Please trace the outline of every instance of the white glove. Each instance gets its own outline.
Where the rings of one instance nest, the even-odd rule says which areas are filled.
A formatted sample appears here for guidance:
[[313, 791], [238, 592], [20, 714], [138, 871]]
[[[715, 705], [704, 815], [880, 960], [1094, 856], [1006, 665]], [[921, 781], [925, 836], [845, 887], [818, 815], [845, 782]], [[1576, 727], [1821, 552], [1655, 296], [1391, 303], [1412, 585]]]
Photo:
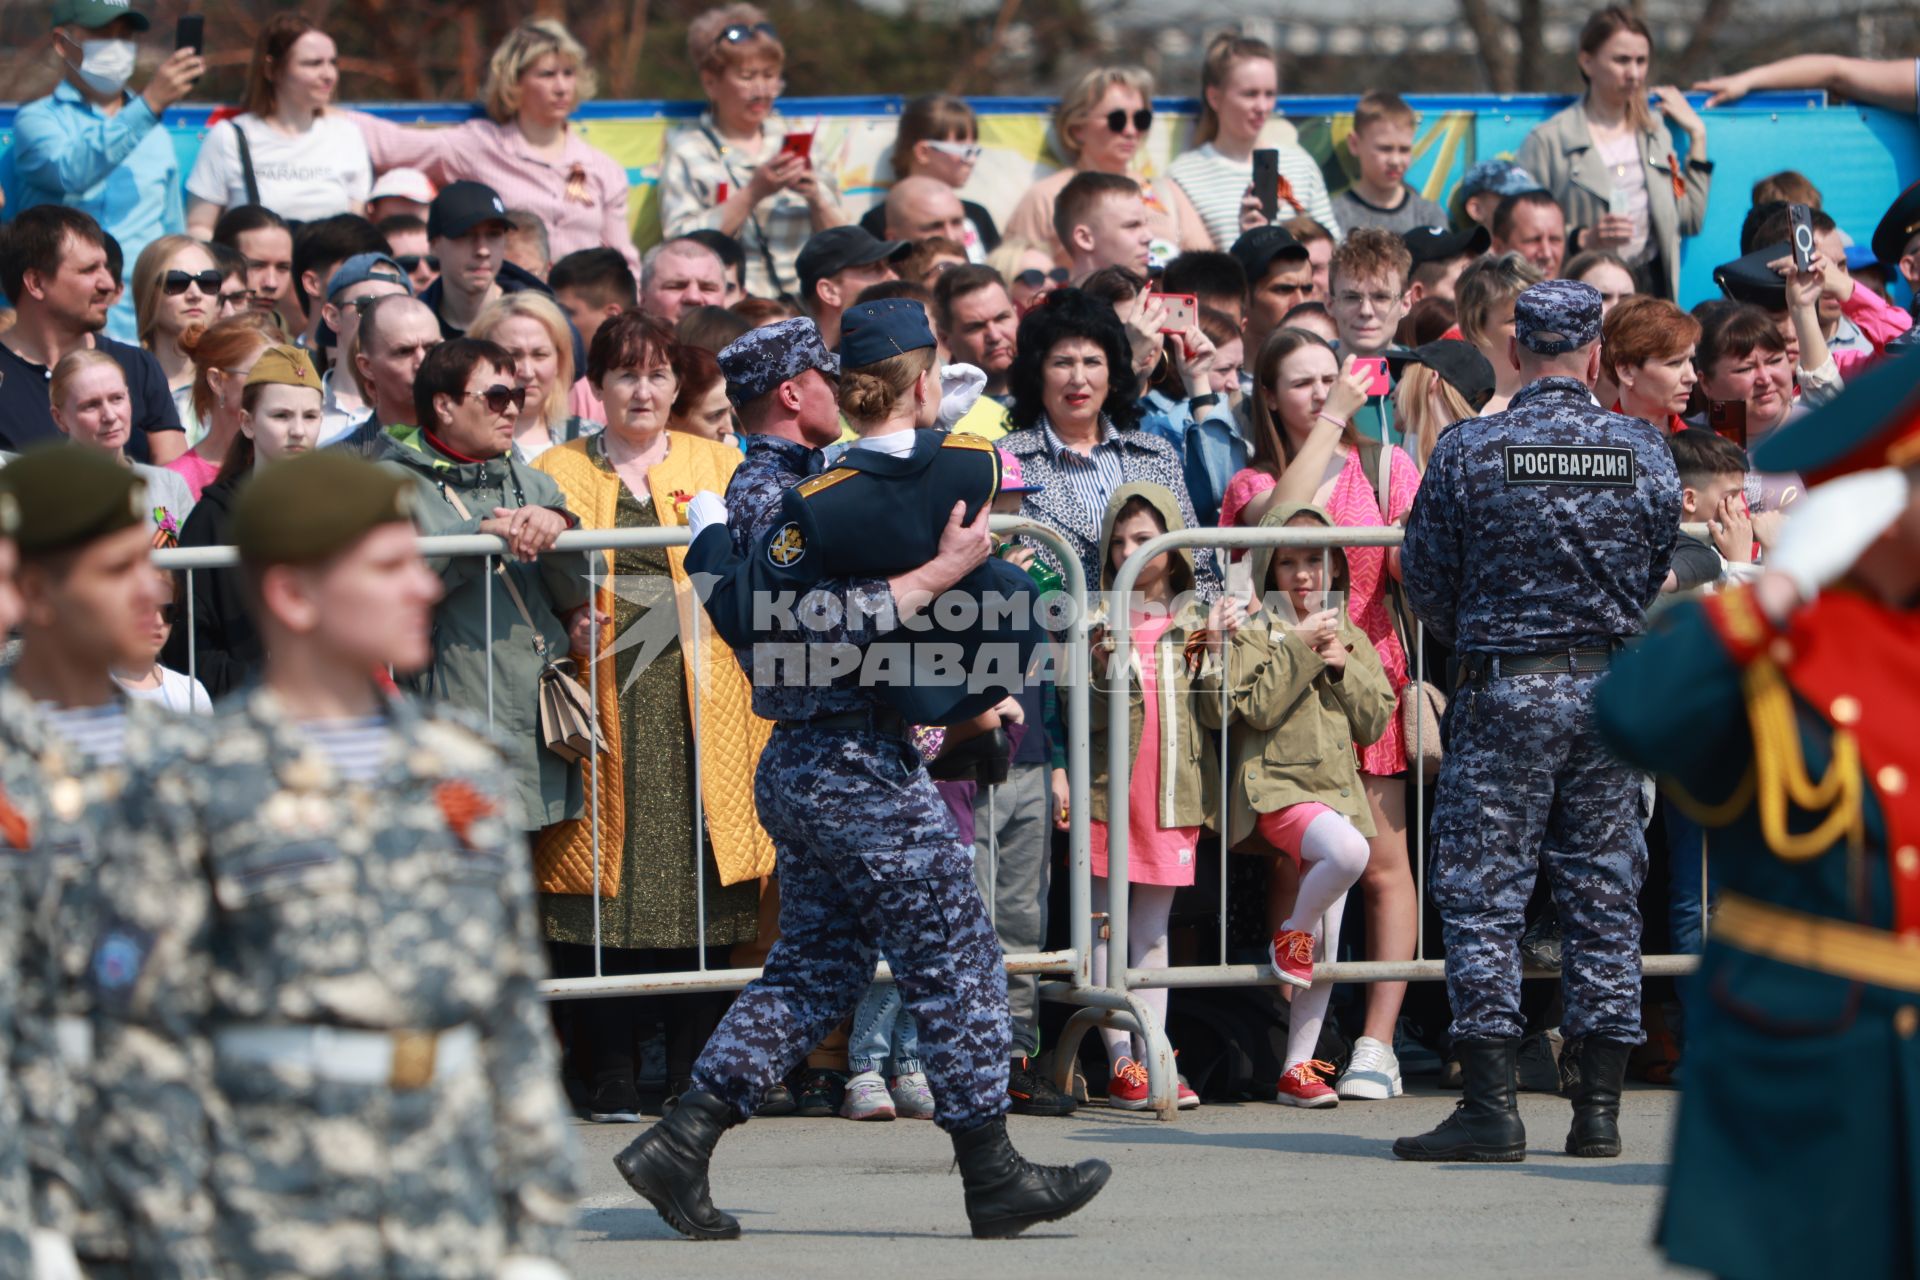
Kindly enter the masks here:
[[1843, 476], [1811, 488], [1790, 510], [1781, 536], [1766, 557], [1766, 569], [1784, 574], [1793, 581], [1804, 603], [1815, 599], [1820, 589], [1845, 574], [1873, 542], [1892, 525], [1908, 505], [1911, 487], [1903, 470], [1883, 468]]
[[984, 391], [987, 380], [986, 372], [965, 362], [945, 365], [940, 377], [942, 396], [936, 427], [949, 430], [974, 407]]
[[59, 1232], [44, 1228], [32, 1228], [29, 1233], [33, 1280], [85, 1280], [70, 1239]]
[[686, 513], [691, 538], [697, 538], [706, 529], [714, 525], [726, 526], [728, 519], [728, 511], [723, 499], [711, 491], [702, 490], [694, 495], [688, 505]]
[[510, 1255], [502, 1259], [496, 1274], [496, 1280], [568, 1280], [568, 1273], [560, 1264], [550, 1259], [525, 1255]]

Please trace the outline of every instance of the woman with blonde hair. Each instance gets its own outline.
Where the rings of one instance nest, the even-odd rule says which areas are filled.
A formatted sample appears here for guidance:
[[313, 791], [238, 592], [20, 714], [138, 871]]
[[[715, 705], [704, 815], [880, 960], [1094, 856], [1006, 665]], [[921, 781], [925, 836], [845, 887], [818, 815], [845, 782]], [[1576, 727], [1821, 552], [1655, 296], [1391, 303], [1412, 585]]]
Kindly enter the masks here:
[[113, 356], [96, 348], [85, 348], [66, 355], [52, 370], [48, 384], [51, 415], [56, 428], [76, 445], [104, 452], [139, 475], [147, 484], [145, 515], [155, 534], [155, 546], [176, 544], [180, 527], [195, 504], [182, 477], [165, 468], [134, 461], [125, 454], [126, 445], [132, 434], [133, 410], [125, 372]]
[[849, 222], [818, 138], [810, 131], [790, 130], [774, 109], [784, 89], [784, 45], [764, 11], [749, 3], [731, 3], [704, 11], [688, 25], [688, 52], [710, 104], [694, 126], [671, 134], [667, 141], [659, 178], [662, 223], [669, 239], [702, 229], [717, 230], [736, 239], [745, 249], [748, 293], [762, 297], [799, 296], [797, 257], [806, 240], [816, 232]]
[[284, 340], [271, 315], [248, 311], [207, 326], [195, 326], [181, 338], [193, 361], [194, 376], [189, 388], [192, 414], [202, 426], [202, 436], [188, 451], [166, 465], [185, 480], [196, 501], [216, 479], [236, 442], [242, 439], [241, 420], [246, 382], [254, 364], [267, 348]]
[[482, 94], [485, 116], [446, 129], [402, 126], [362, 113], [350, 113], [379, 171], [402, 167], [421, 170], [439, 187], [458, 180], [480, 181], [493, 189], [509, 209], [530, 212], [545, 225], [554, 261], [582, 249], [606, 247], [620, 251], [637, 277], [641, 268], [628, 223], [629, 189], [625, 167], [585, 141], [569, 125], [571, 115], [596, 89], [587, 51], [558, 21], [534, 18], [516, 26], [491, 55]]
[[255, 42], [241, 114], [211, 127], [186, 182], [188, 232], [197, 239], [210, 240], [223, 212], [245, 205], [260, 205], [293, 222], [307, 222], [343, 213], [363, 214], [373, 179], [368, 147], [344, 113], [330, 109], [339, 79], [336, 42], [298, 12], [282, 12], [269, 19]]
[[1070, 278], [1070, 270], [1057, 264], [1046, 246], [1023, 238], [1009, 236], [988, 256], [986, 264], [1001, 274], [1017, 311], [1024, 314], [1037, 299], [1054, 290], [1065, 287]]
[[[923, 176], [945, 184], [957, 194], [967, 185], [982, 154], [977, 117], [969, 104], [954, 95], [936, 92], [911, 99], [902, 110], [890, 159], [895, 184], [908, 177]], [[966, 226], [963, 244], [970, 262], [983, 264], [1000, 243], [1001, 236], [991, 213], [977, 202], [961, 201]], [[884, 194], [860, 219], [860, 225], [878, 239], [886, 239], [887, 216]]]
[[[1207, 48], [1202, 71], [1201, 113], [1190, 142], [1191, 148], [1174, 160], [1167, 173], [1194, 203], [1219, 247], [1231, 246], [1241, 233], [1242, 200], [1252, 192], [1252, 154], [1274, 114], [1279, 90], [1278, 62], [1274, 50], [1267, 43], [1224, 31]], [[1338, 226], [1318, 163], [1299, 145], [1276, 142], [1280, 179], [1277, 221], [1305, 214], [1339, 235]]]
[[1514, 304], [1521, 292], [1546, 278], [1539, 268], [1516, 252], [1480, 258], [1463, 270], [1455, 285], [1457, 321], [1462, 337], [1484, 356], [1494, 371], [1495, 393], [1478, 412], [1483, 416], [1504, 410], [1521, 385], [1519, 372], [1510, 355], [1510, 343], [1514, 333]]
[[1161, 267], [1184, 250], [1213, 250], [1218, 247], [1206, 223], [1184, 191], [1168, 177], [1142, 178], [1135, 174], [1154, 119], [1152, 104], [1154, 82], [1150, 71], [1134, 66], [1099, 67], [1084, 74], [1057, 103], [1053, 118], [1052, 139], [1055, 151], [1067, 162], [1064, 168], [1033, 185], [1017, 206], [1005, 233], [1043, 245], [1064, 265], [1068, 259], [1053, 227], [1055, 202], [1060, 192], [1078, 172], [1088, 171], [1137, 176], [1154, 239], [1149, 253], [1153, 264]]
[[222, 276], [214, 256], [205, 245], [186, 235], [166, 235], [152, 242], [139, 254], [131, 277], [138, 343], [153, 354], [165, 375], [189, 446], [198, 442], [204, 430], [193, 410], [191, 391], [196, 376], [192, 356], [181, 344], [182, 335], [197, 326], [203, 328], [216, 320]]
[[514, 361], [516, 382], [527, 392], [515, 428], [514, 449], [523, 461], [531, 463], [552, 447], [592, 434], [599, 425], [569, 412], [570, 397], [575, 385], [572, 332], [557, 304], [544, 295], [530, 290], [504, 295], [483, 309], [467, 336], [493, 341], [507, 351]]

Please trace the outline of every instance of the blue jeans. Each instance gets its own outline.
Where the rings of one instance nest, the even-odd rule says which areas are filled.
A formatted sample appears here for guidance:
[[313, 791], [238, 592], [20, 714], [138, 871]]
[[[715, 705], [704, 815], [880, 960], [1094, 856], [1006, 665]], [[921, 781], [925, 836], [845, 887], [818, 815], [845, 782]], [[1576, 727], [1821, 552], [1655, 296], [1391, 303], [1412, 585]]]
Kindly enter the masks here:
[[874, 1071], [890, 1078], [914, 1074], [922, 1069], [918, 1056], [918, 1029], [911, 1012], [907, 1009], [896, 984], [873, 982], [853, 1014], [848, 1047], [849, 1069], [854, 1073]]
[[1674, 954], [1700, 954], [1703, 947], [1704, 904], [1701, 871], [1704, 846], [1704, 833], [1701, 827], [1685, 815], [1669, 800], [1662, 806], [1669, 854], [1670, 896], [1669, 908], [1670, 942]]

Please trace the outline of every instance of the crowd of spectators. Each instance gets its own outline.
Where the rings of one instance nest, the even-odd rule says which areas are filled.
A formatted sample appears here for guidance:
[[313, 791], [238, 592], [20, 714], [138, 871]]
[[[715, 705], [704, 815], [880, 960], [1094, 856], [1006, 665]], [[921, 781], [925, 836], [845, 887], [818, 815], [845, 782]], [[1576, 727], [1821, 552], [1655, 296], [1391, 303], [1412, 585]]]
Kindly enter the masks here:
[[[1892, 193], [1878, 228], [1839, 226], [1803, 175], [1785, 170], [1758, 183], [1737, 245], [1698, 242], [1713, 186], [1707, 124], [1676, 88], [1654, 84], [1649, 29], [1621, 7], [1595, 13], [1577, 43], [1582, 96], [1436, 202], [1407, 184], [1418, 117], [1396, 92], [1364, 92], [1343, 141], [1357, 176], [1334, 194], [1305, 150], [1279, 145], [1275, 190], [1256, 191], [1256, 160], [1281, 87], [1275, 50], [1235, 34], [1207, 46], [1192, 144], [1158, 177], [1141, 171], [1156, 85], [1142, 67], [1097, 67], [1065, 89], [1048, 140], [1067, 163], [1000, 210], [966, 197], [981, 151], [980, 122], [965, 101], [935, 93], [907, 104], [872, 207], [853, 211], [812, 136], [780, 118], [786, 51], [764, 12], [740, 2], [702, 12], [687, 33], [707, 108], [666, 140], [658, 187], [665, 239], [642, 252], [631, 237], [627, 171], [569, 124], [594, 85], [588, 52], [556, 21], [521, 23], [488, 61], [480, 117], [450, 128], [410, 128], [338, 105], [335, 42], [305, 16], [280, 14], [258, 32], [239, 111], [220, 114], [184, 173], [158, 119], [191, 92], [206, 63], [191, 49], [164, 58], [136, 93], [130, 54], [148, 26], [138, 7], [62, 0], [53, 9], [60, 87], [18, 112], [0, 260], [0, 447], [13, 452], [64, 436], [121, 460], [147, 477], [155, 545], [229, 544], [234, 496], [257, 470], [313, 448], [347, 449], [407, 471], [422, 532], [500, 534], [508, 555], [441, 558], [434, 659], [418, 690], [486, 715], [511, 749], [556, 973], [569, 977], [758, 962], [777, 931], [772, 848], [752, 817], [751, 765], [764, 736], [731, 653], [683, 607], [688, 586], [677, 551], [558, 552], [561, 532], [681, 525], [690, 494], [724, 490], [750, 438], [819, 447], [841, 428], [825, 363], [744, 398], [722, 378], [717, 353], [752, 328], [809, 316], [830, 351], [850, 307], [887, 297], [923, 305], [937, 342], [928, 370], [974, 369], [983, 393], [944, 426], [994, 442], [1019, 512], [1060, 534], [1089, 585], [1111, 580], [1120, 550], [1170, 528], [1403, 524], [1437, 438], [1515, 396], [1514, 300], [1533, 283], [1564, 276], [1598, 288], [1607, 310], [1598, 400], [1668, 433], [1698, 529], [1675, 562], [1671, 591], [1710, 590], [1751, 573], [1801, 492], [1798, 477], [1750, 474], [1744, 452], [1912, 335], [1890, 286], [1920, 284], [1920, 195]], [[1400, 716], [1352, 713], [1353, 768], [1299, 776], [1345, 817], [1331, 844], [1233, 822], [1233, 885], [1260, 893], [1258, 931], [1338, 939], [1301, 921], [1300, 903], [1359, 893], [1365, 959], [1411, 960], [1421, 911], [1412, 864], [1411, 748]], [[1149, 644], [1207, 643], [1215, 604], [1260, 585], [1316, 594], [1317, 645], [1350, 630], [1395, 700], [1417, 677], [1399, 614], [1397, 551], [1354, 547], [1327, 571], [1200, 548], [1142, 580], [1193, 591], [1201, 610], [1151, 634]], [[982, 786], [971, 810], [980, 848], [1000, 859], [998, 916], [1009, 951], [1045, 943], [1049, 861], [1068, 816], [1062, 723], [1052, 689], [1033, 691], [1005, 813]], [[581, 1109], [602, 1121], [638, 1118], [642, 1083], [677, 1091], [719, 1009], [710, 997], [573, 1004], [560, 1015]], [[120, 674], [128, 693], [199, 711], [257, 676], [263, 655], [234, 575], [204, 571], [154, 618], [154, 664]], [[1332, 1088], [1313, 1089], [1319, 1045], [1290, 1046], [1297, 1104], [1393, 1096], [1403, 1071], [1440, 1066], [1439, 1020], [1404, 1016], [1405, 984], [1375, 983], [1345, 1016], [1355, 1039]], [[1136, 847], [1131, 964], [1163, 964], [1209, 811], [1188, 805]], [[1795, 58], [1708, 83], [1718, 102], [1761, 88], [1816, 83], [1913, 110], [1914, 66]], [[606, 751], [589, 768], [541, 746], [542, 672], [571, 655], [584, 679], [592, 651]], [[1015, 1106], [1050, 1115], [1073, 1107], [1027, 1059], [1041, 1049], [1031, 990], [1016, 1005]], [[842, 1035], [766, 1109], [832, 1110], [847, 1059]], [[856, 1065], [911, 1060], [909, 1025], [888, 1040], [886, 1011], [856, 1029]], [[1680, 249], [1715, 255], [1723, 298], [1679, 307]], [[1701, 888], [1677, 872], [1670, 887], [1675, 947], [1698, 947]], [[1109, 1036], [1112, 1096], [1143, 1098], [1138, 1048]], [[1219, 747], [1195, 725], [1191, 759], [1155, 755], [1153, 768], [1198, 778]], [[1674, 867], [1698, 866], [1699, 829], [1666, 815]], [[1204, 689], [1161, 683], [1147, 697], [1160, 718]], [[619, 643], [652, 617], [672, 619], [656, 646]], [[1039, 576], [1066, 568], [1038, 544], [1015, 553]], [[1105, 791], [1095, 791], [1097, 869], [1104, 871]], [[1813, 249], [1797, 263], [1790, 241], [1804, 209]]]

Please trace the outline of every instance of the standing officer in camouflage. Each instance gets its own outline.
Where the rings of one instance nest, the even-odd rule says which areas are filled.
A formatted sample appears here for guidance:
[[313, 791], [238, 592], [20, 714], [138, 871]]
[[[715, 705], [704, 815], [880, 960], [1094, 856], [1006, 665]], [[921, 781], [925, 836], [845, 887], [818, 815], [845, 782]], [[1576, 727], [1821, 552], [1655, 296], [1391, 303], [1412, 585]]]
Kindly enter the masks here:
[[[973, 524], [961, 523], [961, 510], [896, 513], [913, 528], [891, 528], [886, 503], [874, 503], [869, 541], [877, 546], [917, 543], [929, 522], [939, 531], [932, 560], [889, 577], [830, 577], [814, 588], [840, 604], [811, 621], [804, 603], [737, 652], [754, 679], [753, 711], [777, 724], [755, 775], [758, 810], [776, 845], [781, 893], [780, 936], [759, 978], [743, 991], [693, 1068], [693, 1087], [670, 1114], [615, 1158], [622, 1175], [676, 1230], [696, 1239], [734, 1239], [740, 1224], [713, 1205], [708, 1185], [709, 1159], [724, 1129], [750, 1118], [759, 1099], [853, 1008], [871, 981], [877, 954], [887, 955], [918, 1025], [940, 1125], [952, 1138], [974, 1236], [1004, 1237], [1075, 1212], [1099, 1192], [1111, 1171], [1099, 1160], [1064, 1169], [1030, 1165], [1012, 1148], [1004, 1126], [1009, 1030], [1002, 952], [972, 875], [971, 856], [907, 736], [908, 721], [855, 671], [789, 684], [757, 672], [753, 652], [764, 643], [791, 644], [815, 658], [828, 650], [860, 654], [987, 560], [991, 470]], [[861, 308], [851, 312], [839, 359], [843, 379], [858, 371], [863, 404], [885, 398], [885, 412], [863, 414], [899, 431], [918, 459], [947, 451], [909, 428], [931, 425], [941, 396], [924, 312], [886, 308], [863, 325]], [[753, 454], [730, 485], [727, 522], [736, 556], [803, 554], [798, 525], [768, 537], [787, 496], [749, 477]], [[734, 398], [792, 373], [785, 362], [768, 369], [734, 363], [751, 334], [722, 353]], [[818, 470], [817, 455], [786, 449], [787, 472], [798, 477]], [[704, 557], [700, 495], [688, 514], [697, 531], [688, 566]], [[726, 547], [719, 529], [706, 529], [704, 539]]]
[[110, 1210], [98, 1148], [102, 1096], [90, 1020], [96, 1007], [88, 977], [91, 945], [103, 914], [101, 832], [120, 801], [129, 766], [186, 727], [154, 704], [129, 702], [110, 677], [114, 666], [139, 659], [165, 586], [152, 568], [147, 489], [134, 472], [97, 452], [58, 444], [30, 451], [0, 472], [0, 483], [17, 503], [21, 652], [0, 686], [0, 776], [10, 811], [0, 817], [0, 843], [13, 848], [7, 863], [25, 907], [17, 948], [18, 1030], [10, 1083], [17, 1087], [37, 1220], [69, 1236], [89, 1275], [126, 1275], [132, 1258], [122, 1224]]
[[1461, 668], [1436, 801], [1431, 891], [1444, 923], [1453, 1042], [1465, 1075], [1465, 1098], [1453, 1115], [1428, 1134], [1397, 1140], [1394, 1154], [1408, 1160], [1520, 1161], [1526, 1138], [1516, 1105], [1523, 913], [1543, 864], [1565, 935], [1566, 1029], [1578, 1052], [1579, 1076], [1566, 1151], [1577, 1156], [1618, 1156], [1618, 1105], [1628, 1052], [1642, 1040], [1639, 894], [1646, 867], [1638, 775], [1610, 757], [1593, 724], [1592, 693], [1620, 643], [1644, 630], [1644, 614], [1668, 572], [1678, 533], [1682, 493], [1668, 447], [1652, 425], [1600, 409], [1591, 392], [1600, 367], [1601, 297], [1586, 284], [1556, 279], [1528, 288], [1517, 300], [1510, 356], [1525, 382], [1505, 412], [1457, 425], [1440, 437], [1410, 516], [1402, 556], [1404, 583], [1415, 614], [1460, 656]]
[[237, 501], [233, 529], [268, 657], [263, 686], [227, 704], [193, 744], [130, 779], [121, 825], [108, 834], [110, 916], [95, 945], [91, 973], [102, 1013], [100, 1073], [111, 1097], [112, 1173], [144, 1275], [555, 1280], [570, 1237], [574, 1164], [551, 1031], [536, 985], [544, 974], [521, 814], [501, 750], [463, 719], [381, 694], [375, 671], [416, 672], [430, 660], [430, 621], [441, 587], [416, 550], [407, 476], [325, 451], [281, 463], [252, 479]]

